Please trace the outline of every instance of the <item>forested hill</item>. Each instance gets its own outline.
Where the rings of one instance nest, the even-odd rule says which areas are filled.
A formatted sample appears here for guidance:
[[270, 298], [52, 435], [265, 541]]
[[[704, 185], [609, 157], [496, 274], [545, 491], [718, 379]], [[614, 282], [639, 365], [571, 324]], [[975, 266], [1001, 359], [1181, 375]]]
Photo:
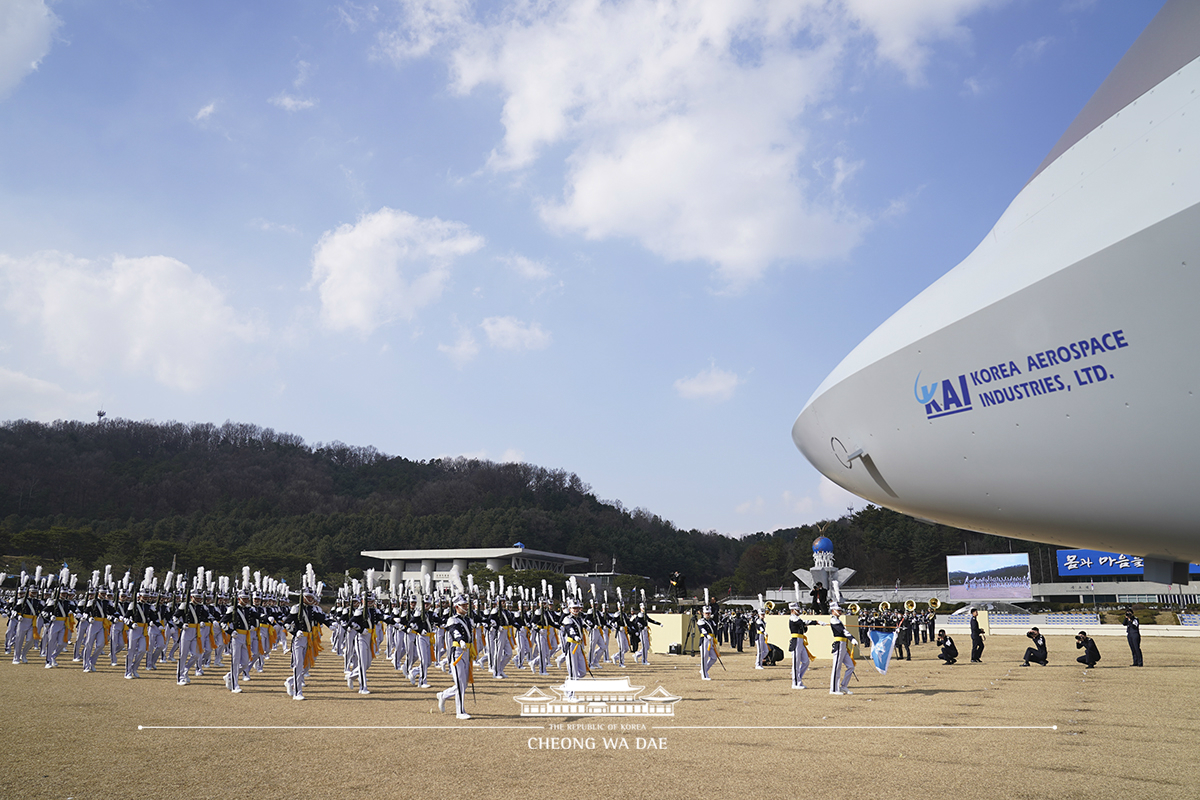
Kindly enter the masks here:
[[[223, 574], [247, 565], [295, 582], [306, 561], [325, 577], [380, 564], [360, 557], [360, 551], [377, 549], [524, 546], [585, 557], [607, 568], [615, 554], [619, 570], [648, 576], [661, 587], [674, 569], [684, 571], [692, 588], [717, 582], [714, 588], [751, 593], [791, 583], [791, 569], [812, 567], [811, 541], [821, 533], [812, 525], [736, 539], [713, 532], [684, 531], [644, 509], [627, 510], [618, 502], [601, 502], [575, 474], [528, 465], [461, 459], [414, 461], [340, 443], [309, 446], [299, 437], [247, 424], [164, 424], [113, 419], [102, 423], [20, 421], [0, 424], [0, 569], [65, 561], [79, 573], [111, 563], [117, 570], [170, 567], [173, 558], [183, 571], [202, 565]], [[887, 510], [872, 507], [823, 528], [835, 543], [839, 563], [860, 570], [859, 582], [945, 582], [945, 553], [1007, 551], [1009, 542], [940, 526], [929, 526]]]

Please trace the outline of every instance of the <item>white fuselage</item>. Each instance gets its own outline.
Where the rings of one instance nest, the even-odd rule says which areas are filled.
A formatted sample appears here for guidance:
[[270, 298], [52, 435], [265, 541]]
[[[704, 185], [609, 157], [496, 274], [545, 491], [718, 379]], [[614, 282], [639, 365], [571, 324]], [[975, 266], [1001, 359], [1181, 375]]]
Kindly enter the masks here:
[[1097, 126], [1037, 172], [974, 252], [874, 331], [822, 382], [793, 425], [792, 439], [807, 458], [835, 483], [875, 503], [946, 524], [1026, 539], [1183, 561], [1200, 561], [1200, 200], [1200, 62], [1199, 58], [1186, 63]]

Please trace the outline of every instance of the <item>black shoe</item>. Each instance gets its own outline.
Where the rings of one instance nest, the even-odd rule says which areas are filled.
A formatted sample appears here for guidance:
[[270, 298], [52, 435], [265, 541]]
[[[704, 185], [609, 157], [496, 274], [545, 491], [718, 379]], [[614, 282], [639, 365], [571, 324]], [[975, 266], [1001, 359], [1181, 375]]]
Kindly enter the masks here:
[[1030, 666], [1028, 662], [1025, 662], [1020, 665], [1021, 666], [1026, 667]]

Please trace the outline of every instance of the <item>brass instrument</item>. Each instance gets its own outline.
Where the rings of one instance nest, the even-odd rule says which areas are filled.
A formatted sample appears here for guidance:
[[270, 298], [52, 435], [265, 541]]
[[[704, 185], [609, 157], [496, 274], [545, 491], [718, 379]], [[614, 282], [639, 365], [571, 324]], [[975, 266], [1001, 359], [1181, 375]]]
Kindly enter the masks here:
[[916, 601], [910, 599], [905, 602], [904, 607], [906, 611], [911, 612], [915, 611], [916, 607]]
[[886, 601], [883, 601], [878, 605], [878, 611], [883, 612], [890, 610], [890, 603]]
[[849, 613], [856, 616], [860, 614], [861, 609], [858, 603], [853, 602], [849, 604], [848, 609]]
[[929, 608], [932, 610], [936, 610], [941, 606], [940, 600], [936, 597], [932, 597], [928, 602]]
[[775, 607], [775, 602], [767, 600], [764, 607], [767, 612], [772, 612]]

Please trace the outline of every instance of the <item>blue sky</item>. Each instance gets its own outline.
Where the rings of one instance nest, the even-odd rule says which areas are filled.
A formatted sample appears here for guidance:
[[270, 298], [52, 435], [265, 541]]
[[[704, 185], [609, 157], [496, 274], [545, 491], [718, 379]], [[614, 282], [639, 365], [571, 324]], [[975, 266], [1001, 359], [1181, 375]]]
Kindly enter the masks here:
[[647, 509], [684, 527], [738, 534], [830, 519], [861, 503], [813, 471], [790, 442], [790, 425], [820, 380], [871, 330], [974, 248], [1161, 4], [1128, 0], [760, 0], [471, 2], [455, 1], [180, 3], [147, 0], [0, 0], [0, 419], [94, 419], [96, 410], [131, 419], [257, 423], [320, 443], [338, 440], [416, 459], [461, 455], [528, 462], [577, 473], [600, 497]]

